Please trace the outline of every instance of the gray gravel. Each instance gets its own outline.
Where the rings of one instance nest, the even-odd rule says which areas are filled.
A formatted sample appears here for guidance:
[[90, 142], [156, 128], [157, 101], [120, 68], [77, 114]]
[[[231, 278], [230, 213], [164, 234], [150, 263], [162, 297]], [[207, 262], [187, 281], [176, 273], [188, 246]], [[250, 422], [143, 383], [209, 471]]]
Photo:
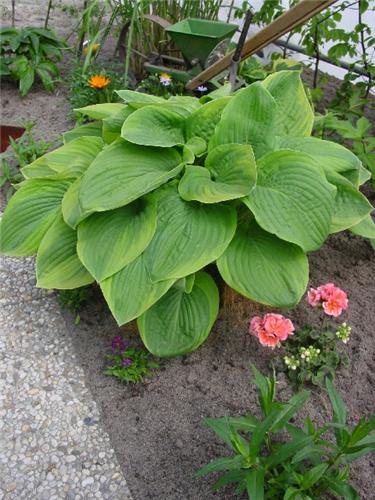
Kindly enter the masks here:
[[53, 293], [35, 288], [34, 263], [32, 258], [20, 259], [0, 257], [0, 499], [57, 500], [101, 499], [122, 500], [132, 499], [106, 432], [102, 431], [99, 411], [88, 390], [85, 386], [83, 372], [77, 361], [59, 306]]

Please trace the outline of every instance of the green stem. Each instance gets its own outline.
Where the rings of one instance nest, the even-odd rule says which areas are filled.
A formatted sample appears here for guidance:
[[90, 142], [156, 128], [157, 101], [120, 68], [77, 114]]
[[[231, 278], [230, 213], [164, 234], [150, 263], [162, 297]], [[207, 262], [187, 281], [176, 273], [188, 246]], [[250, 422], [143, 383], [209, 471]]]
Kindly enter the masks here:
[[132, 16], [128, 34], [127, 49], [126, 54], [124, 74], [124, 87], [127, 88], [128, 82], [128, 78], [130, 61], [132, 42], [134, 25], [137, 9], [137, 4], [135, 4], [133, 8]]
[[[361, 11], [362, 4], [362, 0], [358, 0], [358, 24], [361, 25], [360, 36], [360, 43], [362, 50], [362, 60], [364, 68], [367, 73], [368, 78], [368, 82], [365, 93], [364, 98], [367, 99], [372, 85], [372, 75], [368, 64], [366, 48], [365, 40], [364, 35], [364, 30], [362, 26], [362, 9]], [[362, 110], [363, 111], [365, 107], [365, 102]]]

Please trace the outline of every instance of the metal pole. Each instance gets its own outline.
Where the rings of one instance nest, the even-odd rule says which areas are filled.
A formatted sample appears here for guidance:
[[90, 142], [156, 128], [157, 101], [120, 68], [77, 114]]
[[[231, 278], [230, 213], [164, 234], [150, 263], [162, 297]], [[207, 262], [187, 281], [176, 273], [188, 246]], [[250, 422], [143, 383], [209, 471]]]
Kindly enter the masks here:
[[12, 27], [15, 27], [15, 0], [12, 0]]
[[46, 17], [45, 19], [44, 28], [47, 29], [49, 18], [50, 12], [52, 5], [52, 0], [49, 0], [48, 4]]
[[[339, 61], [335, 62], [328, 58], [328, 56], [320, 53], [320, 60], [333, 65], [339, 67], [343, 69], [350, 70], [355, 73], [362, 76], [368, 76], [366, 71], [357, 65], [352, 66], [344, 61]], [[277, 40], [272, 43], [278, 46], [300, 53], [308, 57], [314, 57], [316, 56], [311, 56], [307, 54], [303, 48], [295, 44], [281, 40]]]
[[231, 92], [234, 92], [239, 63], [240, 63], [241, 54], [247, 35], [251, 22], [253, 15], [250, 8], [246, 13], [246, 15], [244, 23], [238, 43], [232, 58], [229, 75], [229, 80], [231, 87]]

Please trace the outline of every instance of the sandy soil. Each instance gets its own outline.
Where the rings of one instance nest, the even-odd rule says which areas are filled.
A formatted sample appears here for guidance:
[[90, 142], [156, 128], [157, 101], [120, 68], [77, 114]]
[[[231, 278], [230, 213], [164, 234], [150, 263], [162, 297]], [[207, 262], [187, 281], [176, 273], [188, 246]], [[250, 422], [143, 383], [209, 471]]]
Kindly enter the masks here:
[[[250, 374], [249, 365], [252, 361], [265, 370], [273, 354], [260, 346], [247, 334], [247, 322], [254, 311], [252, 304], [241, 301], [237, 314], [221, 316], [204, 346], [191, 355], [164, 362], [153, 378], [143, 385], [127, 386], [103, 375], [104, 357], [112, 336], [117, 334], [119, 330], [99, 294], [83, 309], [81, 323], [75, 328], [70, 313], [65, 313], [78, 355], [86, 374], [88, 384], [101, 409], [103, 424], [111, 437], [112, 443], [135, 499], [188, 500], [233, 499], [231, 489], [214, 495], [210, 491], [211, 478], [196, 480], [193, 475], [197, 468], [223, 453], [225, 449], [212, 433], [202, 425], [202, 419], [207, 416], [236, 415], [258, 412], [255, 389], [249, 381]], [[350, 367], [341, 371], [337, 378], [337, 385], [347, 403], [351, 422], [359, 415], [368, 415], [374, 411], [375, 324], [375, 256], [368, 242], [348, 234], [332, 236], [324, 247], [310, 256], [312, 286], [332, 281], [349, 293], [350, 306], [346, 319], [353, 327], [352, 339], [347, 348], [352, 362]], [[52, 95], [46, 94], [40, 86], [35, 87], [26, 98], [21, 98], [12, 83], [2, 83], [2, 122], [15, 125], [18, 119], [34, 120], [37, 135], [52, 141], [73, 124], [68, 118], [69, 106], [65, 84], [60, 84]], [[357, 463], [353, 469], [353, 481], [357, 486], [364, 500], [375, 499], [374, 486], [374, 458], [366, 458]], [[17, 24], [40, 24], [43, 18], [46, 2], [40, 1], [24, 0], [16, 12]], [[319, 423], [329, 416], [326, 395], [316, 391], [304, 411]], [[303, 301], [296, 309], [287, 313], [298, 326], [316, 323], [316, 314]], [[56, 7], [52, 12], [50, 25], [60, 33], [69, 32], [74, 20]], [[288, 384], [282, 376], [278, 385], [280, 397], [285, 398], [292, 393]], [[5, 19], [9, 2], [1, 0], [4, 25], [8, 24]], [[63, 77], [69, 72], [69, 56], [61, 65]], [[137, 341], [136, 337], [125, 327], [121, 332]], [[328, 86], [332, 89], [336, 83], [333, 79]], [[371, 202], [375, 202], [374, 194], [370, 191]]]

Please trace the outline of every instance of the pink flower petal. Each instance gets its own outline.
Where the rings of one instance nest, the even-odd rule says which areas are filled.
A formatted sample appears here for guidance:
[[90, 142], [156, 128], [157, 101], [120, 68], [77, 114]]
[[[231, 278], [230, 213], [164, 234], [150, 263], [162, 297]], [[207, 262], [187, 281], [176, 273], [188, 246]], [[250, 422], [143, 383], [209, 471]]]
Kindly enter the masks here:
[[321, 300], [321, 296], [320, 292], [316, 289], [312, 288], [310, 288], [309, 292], [308, 290], [307, 299], [309, 304], [313, 307], [317, 306], [319, 304]]

